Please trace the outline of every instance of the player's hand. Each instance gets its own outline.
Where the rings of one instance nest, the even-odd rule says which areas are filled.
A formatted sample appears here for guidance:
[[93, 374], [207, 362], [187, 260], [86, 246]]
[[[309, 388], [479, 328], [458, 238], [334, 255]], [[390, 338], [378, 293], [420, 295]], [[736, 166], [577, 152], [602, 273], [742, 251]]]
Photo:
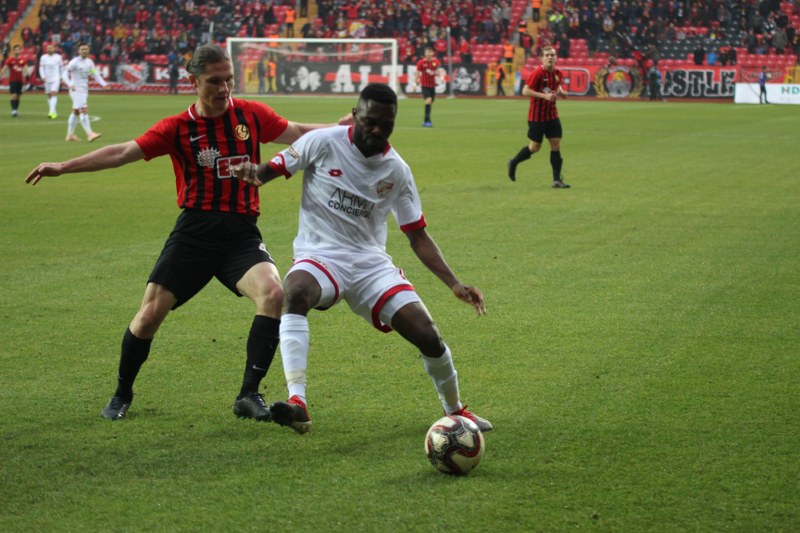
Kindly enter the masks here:
[[481, 291], [477, 287], [468, 286], [457, 283], [452, 288], [453, 292], [457, 298], [473, 306], [479, 316], [485, 314], [485, 305], [484, 298]]
[[250, 162], [247, 162], [233, 167], [234, 176], [238, 179], [256, 187], [262, 186], [264, 184], [257, 178], [257, 165]]
[[26, 178], [25, 180], [27, 184], [35, 185], [44, 177], [54, 177], [62, 175], [61, 163], [42, 163], [32, 170]]

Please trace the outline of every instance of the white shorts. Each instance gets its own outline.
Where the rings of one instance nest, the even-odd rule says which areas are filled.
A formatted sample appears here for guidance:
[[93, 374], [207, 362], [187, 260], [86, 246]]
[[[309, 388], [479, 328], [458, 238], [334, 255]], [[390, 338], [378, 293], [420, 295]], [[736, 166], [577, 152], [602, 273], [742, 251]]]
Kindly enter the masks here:
[[393, 265], [390, 260], [383, 256], [374, 254], [354, 254], [348, 251], [334, 252], [316, 253], [315, 254], [296, 253], [293, 266], [289, 270], [287, 274], [301, 269], [314, 276], [321, 288], [321, 296], [317, 309], [324, 310], [336, 305], [343, 297], [352, 311], [361, 316], [381, 332], [391, 332], [390, 324], [395, 313], [407, 304], [422, 301], [410, 283], [404, 276], [402, 270]]
[[56, 81], [45, 81], [44, 86], [44, 90], [45, 94], [55, 93], [59, 92], [61, 83], [59, 79]]
[[72, 100], [72, 110], [78, 110], [87, 107], [88, 99], [88, 91], [70, 90], [69, 93]]

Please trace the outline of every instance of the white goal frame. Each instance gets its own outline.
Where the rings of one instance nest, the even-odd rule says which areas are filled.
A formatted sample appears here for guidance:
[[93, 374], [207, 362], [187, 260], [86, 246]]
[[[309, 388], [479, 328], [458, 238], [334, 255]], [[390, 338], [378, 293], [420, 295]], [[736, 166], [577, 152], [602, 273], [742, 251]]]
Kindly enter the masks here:
[[[293, 56], [303, 55], [316, 56], [320, 54], [305, 52], [300, 45], [322, 44], [345, 45], [362, 45], [377, 44], [390, 49], [389, 64], [376, 65], [357, 61], [352, 63], [342, 62], [337, 73], [337, 79], [341, 78], [347, 80], [349, 74], [353, 74], [351, 78], [359, 80], [337, 85], [343, 89], [328, 92], [312, 93], [316, 95], [358, 94], [362, 88], [366, 85], [372, 76], [382, 80], [386, 78], [386, 82], [399, 96], [403, 95], [398, 82], [400, 70], [398, 59], [398, 43], [396, 39], [347, 39], [339, 38], [331, 39], [311, 38], [307, 39], [299, 38], [227, 38], [226, 47], [229, 55], [234, 63], [235, 72], [239, 72], [243, 66], [237, 64], [238, 56], [234, 56], [234, 47], [251, 44], [257, 46], [277, 48], [282, 53]], [[247, 84], [236, 82], [243, 88]], [[375, 72], [376, 67], [380, 68], [380, 72]], [[336, 63], [333, 57], [331, 63]], [[314, 64], [309, 60], [308, 65]], [[247, 91], [245, 94], [254, 94]], [[348, 55], [345, 51], [342, 55]], [[343, 90], [352, 88], [355, 90]]]

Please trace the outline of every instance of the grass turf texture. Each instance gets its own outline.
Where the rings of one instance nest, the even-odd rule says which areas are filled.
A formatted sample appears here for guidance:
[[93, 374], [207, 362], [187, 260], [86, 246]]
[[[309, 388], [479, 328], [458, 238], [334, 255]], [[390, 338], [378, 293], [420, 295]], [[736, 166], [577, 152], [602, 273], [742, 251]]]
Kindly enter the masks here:
[[[248, 300], [234, 298], [216, 282], [168, 318], [140, 375], [129, 420], [110, 424], [97, 416], [114, 389], [120, 337], [139, 304], [147, 276], [178, 213], [168, 158], [99, 173], [48, 178], [33, 189], [22, 181], [37, 161], [63, 159], [139, 135], [159, 118], [186, 108], [191, 97], [91, 95], [91, 106], [103, 137], [93, 145], [63, 142], [68, 99], [61, 94], [59, 121], [46, 120], [44, 97], [25, 95], [19, 119], [0, 118], [3, 149], [0, 330], [0, 531], [427, 531], [451, 524], [464, 531], [553, 531], [577, 528], [604, 531], [788, 531], [800, 529], [800, 363], [798, 359], [800, 273], [798, 107], [668, 103], [561, 101], [566, 179], [572, 190], [551, 190], [548, 148], [519, 166], [516, 184], [505, 177], [506, 161], [525, 144], [526, 100], [436, 100], [433, 129], [423, 129], [421, 100], [402, 100], [393, 143], [415, 172], [430, 230], [463, 281], [483, 288], [489, 313], [480, 319], [420, 265], [391, 221], [389, 251], [419, 290], [454, 353], [464, 400], [495, 424], [482, 464], [465, 479], [438, 474], [425, 460], [422, 443], [428, 426], [441, 416], [436, 395], [413, 348], [396, 335], [381, 335], [343, 306], [311, 315], [310, 398], [315, 431], [303, 437], [273, 425], [235, 419], [230, 409], [243, 371], [245, 341], [253, 310]], [[290, 264], [300, 182], [270, 183], [264, 190], [260, 228], [283, 273]], [[354, 105], [355, 99], [274, 98], [268, 103], [293, 121], [334, 121]], [[286, 397], [278, 359], [262, 387], [270, 401]], [[266, 146], [261, 155], [268, 159], [279, 147]]]

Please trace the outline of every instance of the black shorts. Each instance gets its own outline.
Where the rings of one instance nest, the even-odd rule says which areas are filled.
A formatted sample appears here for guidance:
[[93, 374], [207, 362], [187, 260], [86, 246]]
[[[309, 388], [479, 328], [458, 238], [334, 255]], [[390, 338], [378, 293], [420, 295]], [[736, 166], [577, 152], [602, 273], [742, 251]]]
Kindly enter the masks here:
[[12, 94], [21, 95], [23, 91], [23, 82], [14, 81], [9, 83], [9, 93]]
[[528, 138], [537, 143], [541, 143], [544, 137], [551, 138], [562, 138], [563, 133], [560, 119], [554, 119], [554, 120], [543, 122], [528, 122]]
[[275, 263], [262, 241], [262, 237], [256, 223], [256, 217], [236, 214], [186, 209], [182, 212], [165, 244], [148, 281], [162, 285], [173, 293], [177, 299], [174, 309], [191, 299], [214, 277], [236, 295], [241, 296], [235, 286], [250, 268], [261, 262]]
[[422, 87], [421, 89], [423, 98], [425, 99], [430, 98], [432, 101], [435, 100], [435, 87]]

